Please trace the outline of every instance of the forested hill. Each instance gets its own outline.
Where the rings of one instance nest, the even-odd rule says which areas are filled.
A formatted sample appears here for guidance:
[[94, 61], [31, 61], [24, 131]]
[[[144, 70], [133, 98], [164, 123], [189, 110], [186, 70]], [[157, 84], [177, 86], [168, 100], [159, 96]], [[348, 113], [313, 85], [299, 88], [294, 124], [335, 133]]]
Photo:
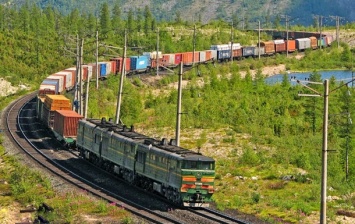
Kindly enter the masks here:
[[179, 19], [191, 21], [200, 21], [205, 23], [212, 19], [216, 19], [231, 20], [234, 16], [234, 21], [238, 21], [238, 25], [241, 27], [251, 26], [255, 21], [260, 20], [266, 26], [270, 27], [275, 18], [282, 15], [287, 15], [291, 17], [294, 24], [309, 25], [314, 24], [314, 16], [319, 15], [324, 16], [324, 24], [333, 25], [336, 23], [328, 16], [338, 16], [343, 17], [342, 23], [355, 20], [355, 0], [178, 0], [147, 0], [143, 1], [129, 0], [53, 0], [0, 0], [0, 3], [5, 6], [18, 7], [25, 3], [34, 4], [42, 8], [52, 6], [60, 12], [66, 14], [70, 13], [73, 9], [77, 9], [82, 13], [88, 14], [92, 13], [97, 15], [98, 10], [103, 3], [107, 3], [112, 8], [117, 2], [120, 7], [123, 16], [127, 16], [129, 11], [135, 12], [139, 11], [143, 12], [144, 8], [148, 6], [154, 16], [158, 21], [165, 20], [169, 21]]

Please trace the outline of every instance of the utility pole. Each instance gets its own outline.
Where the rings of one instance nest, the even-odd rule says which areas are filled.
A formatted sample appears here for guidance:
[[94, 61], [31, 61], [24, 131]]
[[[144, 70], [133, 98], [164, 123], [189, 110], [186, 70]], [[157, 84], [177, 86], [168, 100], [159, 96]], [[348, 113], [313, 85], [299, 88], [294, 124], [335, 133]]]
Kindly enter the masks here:
[[156, 49], [157, 47], [156, 54], [156, 75], [159, 76], [159, 28], [157, 28], [157, 45]]
[[281, 15], [281, 18], [285, 18], [286, 28], [286, 55], [288, 58], [289, 49], [288, 44], [289, 46], [289, 40], [288, 42], [289, 36], [288, 38], [289, 34], [289, 29], [288, 31], [289, 21], [290, 17], [287, 15]]
[[180, 132], [181, 114], [181, 108], [182, 90], [182, 82], [183, 66], [183, 62], [181, 62], [180, 65], [179, 75], [178, 88], [178, 101], [177, 110], [176, 127], [176, 145], [179, 146], [180, 146]]
[[297, 94], [300, 96], [321, 97], [322, 95], [324, 99], [323, 128], [323, 132], [322, 153], [322, 172], [321, 177], [322, 175], [321, 186], [321, 194], [320, 217], [320, 223], [322, 224], [326, 224], [326, 209], [327, 187], [327, 156], [328, 148], [327, 150], [328, 132], [328, 121], [329, 87], [329, 81], [327, 78], [323, 83], [317, 82], [307, 81], [307, 83], [315, 84], [319, 84], [324, 86], [324, 93], [322, 94], [317, 91], [306, 85], [302, 84], [300, 80], [297, 80], [297, 83], [301, 84], [301, 85], [317, 94]]
[[75, 81], [74, 94], [74, 98], [73, 109], [74, 111], [79, 112], [78, 108], [77, 107], [79, 102], [78, 99], [78, 94], [79, 76], [79, 65], [80, 61], [79, 54], [79, 38], [77, 34], [76, 43], [76, 68]]
[[258, 59], [260, 60], [261, 55], [260, 48], [260, 37], [261, 39], [260, 35], [260, 31], [261, 33], [260, 28], [260, 19], [258, 22]]
[[193, 40], [193, 59], [192, 57], [193, 61], [192, 66], [194, 66], [195, 62], [195, 54], [196, 40], [196, 25], [194, 25]]
[[98, 31], [96, 31], [96, 56], [95, 54], [96, 58], [96, 89], [98, 89], [99, 85], [98, 79], [99, 75], [98, 72], [99, 74], [98, 61], [98, 50], [99, 46], [98, 37]]
[[82, 74], [83, 70], [82, 68], [83, 62], [83, 49], [84, 39], [81, 39], [80, 52], [80, 59], [79, 66], [80, 82], [80, 97], [79, 95], [80, 99], [80, 114], [82, 115], [84, 114], [83, 101], [83, 72]]
[[124, 44], [124, 52], [123, 59], [122, 72], [121, 74], [119, 87], [117, 104], [116, 111], [116, 118], [115, 123], [118, 124], [119, 124], [120, 118], [120, 111], [122, 98], [123, 88], [123, 84], [126, 71], [126, 57], [127, 33], [125, 29]]
[[339, 49], [340, 45], [339, 35], [340, 33], [340, 17], [338, 16], [330, 16], [330, 18], [336, 21], [336, 32], [337, 46]]
[[322, 159], [322, 177], [321, 198], [321, 205], [320, 218], [320, 222], [321, 224], [325, 224], [326, 222], [326, 208], [327, 188], [327, 148], [328, 128], [328, 112], [329, 84], [329, 80], [326, 79], [324, 82], [324, 106], [323, 127], [323, 138]]
[[233, 25], [233, 21], [232, 19], [231, 30], [231, 56], [230, 59], [232, 63], [233, 61], [233, 47], [234, 33]]

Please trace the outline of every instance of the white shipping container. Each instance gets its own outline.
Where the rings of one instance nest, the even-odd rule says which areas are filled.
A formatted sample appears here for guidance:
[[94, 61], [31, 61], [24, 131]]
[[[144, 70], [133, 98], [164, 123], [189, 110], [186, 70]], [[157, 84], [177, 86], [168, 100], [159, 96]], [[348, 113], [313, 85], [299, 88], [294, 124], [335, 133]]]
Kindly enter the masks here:
[[66, 71], [60, 71], [62, 72], [58, 72], [53, 75], [59, 74], [57, 75], [65, 75], [66, 79], [65, 82], [65, 86], [66, 90], [68, 90], [72, 89], [74, 84], [73, 83], [73, 77], [74, 79], [72, 72]]
[[206, 53], [207, 52], [203, 51], [198, 52], [200, 53], [200, 62], [205, 62], [206, 60]]
[[59, 83], [58, 88], [58, 92], [61, 93], [64, 91], [64, 85], [65, 87], [64, 81], [64, 77], [62, 76], [57, 76], [53, 74], [53, 75], [48, 76], [47, 79], [50, 79], [59, 80], [58, 85]]

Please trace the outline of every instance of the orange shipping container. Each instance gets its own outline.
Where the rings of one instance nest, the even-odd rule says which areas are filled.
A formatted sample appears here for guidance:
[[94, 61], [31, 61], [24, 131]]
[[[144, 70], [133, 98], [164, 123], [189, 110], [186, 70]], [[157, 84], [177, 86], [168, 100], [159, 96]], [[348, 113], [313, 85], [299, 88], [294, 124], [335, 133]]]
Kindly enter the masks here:
[[264, 47], [265, 51], [265, 54], [274, 54], [275, 52], [274, 42], [272, 41], [267, 41], [265, 42], [260, 42], [260, 46], [263, 47]]
[[286, 47], [289, 53], [290, 52], [294, 52], [296, 49], [296, 41], [294, 40], [290, 40], [286, 41], [287, 46]]
[[317, 49], [318, 47], [318, 42], [316, 37], [312, 36], [313, 37], [309, 37], [311, 44], [311, 48], [313, 49]]
[[74, 137], [74, 139], [77, 135], [77, 129], [79, 120], [83, 118], [84, 117], [74, 111], [70, 110], [56, 110], [54, 114], [53, 130], [61, 136], [65, 138], [68, 137]]

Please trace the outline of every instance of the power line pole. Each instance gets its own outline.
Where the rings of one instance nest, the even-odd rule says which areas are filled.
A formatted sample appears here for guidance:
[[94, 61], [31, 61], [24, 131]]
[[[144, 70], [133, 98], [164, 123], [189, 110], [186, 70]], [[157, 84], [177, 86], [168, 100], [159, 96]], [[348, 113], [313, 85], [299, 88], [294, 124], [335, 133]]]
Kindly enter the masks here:
[[116, 111], [116, 118], [115, 123], [118, 124], [119, 124], [120, 118], [120, 111], [122, 98], [123, 90], [123, 84], [126, 71], [126, 48], [127, 42], [127, 32], [125, 29], [124, 44], [124, 51], [123, 60], [122, 71], [120, 79], [119, 89], [118, 93], [118, 97]]
[[83, 71], [82, 67], [83, 63], [83, 49], [84, 39], [81, 39], [80, 52], [79, 70], [80, 78], [80, 96], [79, 94], [80, 100], [80, 114], [82, 115], [84, 114], [83, 101]]
[[328, 127], [328, 117], [329, 85], [329, 81], [327, 78], [323, 83], [317, 82], [307, 81], [307, 83], [318, 84], [320, 84], [324, 86], [324, 93], [322, 94], [308, 86], [303, 84], [300, 80], [297, 80], [297, 83], [301, 84], [301, 85], [317, 94], [297, 94], [300, 96], [321, 97], [322, 95], [324, 99], [324, 103], [323, 126], [323, 131], [322, 154], [322, 172], [321, 177], [322, 175], [321, 188], [321, 194], [320, 217], [320, 223], [322, 224], [326, 224], [326, 208], [327, 186], [327, 155]]
[[231, 28], [231, 58], [230, 56], [231, 62], [233, 62], [233, 47], [234, 33], [233, 25], [233, 21], [232, 19]]
[[195, 62], [195, 55], [196, 41], [196, 25], [194, 25], [193, 40], [193, 61], [192, 66], [194, 66]]
[[338, 16], [330, 16], [330, 18], [336, 21], [336, 32], [337, 46], [339, 49], [340, 45], [339, 35], [340, 33], [340, 19], [342, 19]]
[[289, 36], [289, 32], [288, 28], [290, 16], [286, 15], [281, 15], [281, 18], [285, 18], [286, 28], [286, 55], [288, 58], [288, 52], [289, 54], [288, 48], [289, 50], [288, 44], [289, 46], [289, 40], [288, 42], [289, 37], [287, 36]]
[[180, 133], [181, 115], [181, 107], [182, 89], [182, 82], [183, 66], [183, 62], [181, 62], [180, 65], [179, 75], [178, 90], [178, 101], [177, 110], [176, 127], [176, 134], [175, 139], [176, 137], [176, 145], [179, 146], [180, 146]]
[[99, 85], [98, 79], [99, 75], [98, 72], [99, 74], [98, 59], [98, 50], [99, 46], [98, 37], [98, 31], [96, 31], [96, 56], [95, 54], [96, 58], [96, 89], [98, 89]]
[[324, 82], [324, 106], [323, 127], [323, 137], [322, 158], [322, 177], [321, 198], [321, 203], [320, 222], [321, 224], [325, 224], [326, 222], [326, 208], [327, 188], [327, 148], [328, 128], [328, 116], [329, 86], [329, 80], [326, 79]]
[[260, 60], [261, 55], [260, 48], [260, 37], [261, 39], [260, 35], [261, 31], [259, 30], [261, 29], [260, 26], [260, 19], [258, 22], [258, 59]]
[[156, 54], [156, 75], [159, 76], [159, 28], [157, 28], [157, 44], [156, 49], [157, 47]]

